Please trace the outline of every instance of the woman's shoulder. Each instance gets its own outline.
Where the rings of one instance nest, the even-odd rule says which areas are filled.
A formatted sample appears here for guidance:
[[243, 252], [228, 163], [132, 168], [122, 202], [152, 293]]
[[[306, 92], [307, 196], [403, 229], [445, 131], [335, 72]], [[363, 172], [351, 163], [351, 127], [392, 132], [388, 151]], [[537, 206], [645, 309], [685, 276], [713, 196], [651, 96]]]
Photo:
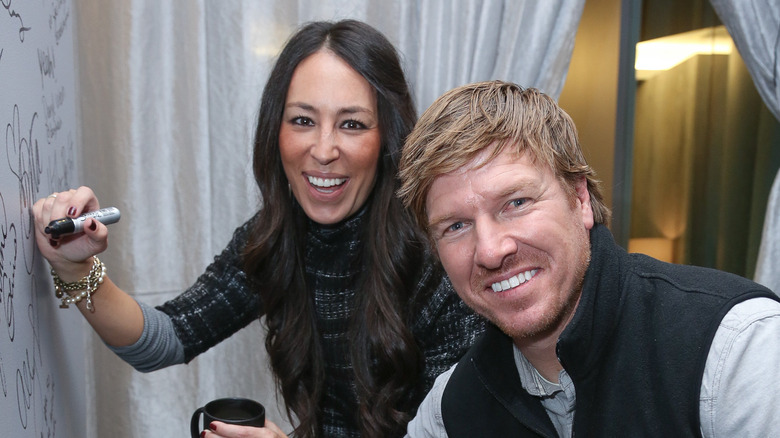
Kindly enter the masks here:
[[457, 294], [440, 264], [434, 260], [425, 266], [426, 272], [423, 276], [429, 278], [428, 287], [417, 291], [416, 309], [413, 314], [411, 327], [417, 342], [426, 358], [426, 373], [431, 381], [437, 375], [456, 362], [485, 330], [485, 320], [468, 307]]
[[260, 219], [260, 211], [257, 212], [234, 230], [226, 249], [231, 250], [238, 253], [242, 252], [250, 239], [251, 234]]
[[465, 321], [470, 325], [479, 326], [476, 320], [480, 319], [475, 314], [458, 296], [440, 263], [432, 256], [428, 256], [423, 264], [422, 271], [414, 296], [414, 327], [424, 330], [444, 324], [444, 325], [457, 324], [457, 320]]

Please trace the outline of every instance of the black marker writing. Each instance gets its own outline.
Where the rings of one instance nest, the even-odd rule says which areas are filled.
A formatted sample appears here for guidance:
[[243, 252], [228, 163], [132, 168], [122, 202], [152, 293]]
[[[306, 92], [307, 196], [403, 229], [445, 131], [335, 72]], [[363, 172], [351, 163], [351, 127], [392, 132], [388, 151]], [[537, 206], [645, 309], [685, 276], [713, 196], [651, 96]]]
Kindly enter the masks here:
[[[18, 106], [14, 105], [12, 122], [6, 126], [6, 151], [9, 168], [17, 178], [19, 185], [20, 203], [21, 211], [28, 212], [35, 200], [40, 189], [42, 171], [41, 167], [37, 140], [33, 138], [33, 129], [38, 116], [37, 112], [32, 114], [29, 125], [29, 130], [26, 130], [27, 137], [23, 136]], [[27, 218], [23, 218], [22, 228], [24, 238], [31, 236], [33, 230], [32, 223], [32, 215], [28, 213]]]
[[5, 374], [2, 352], [0, 352], [0, 387], [2, 390], [3, 397], [7, 397], [8, 393], [8, 389]]
[[39, 67], [41, 75], [41, 80], [42, 88], [44, 85], [44, 78], [48, 76], [53, 79], [54, 78], [55, 60], [54, 54], [50, 47], [46, 51], [39, 49], [37, 50]]
[[14, 297], [15, 279], [18, 243], [17, 239], [16, 226], [14, 223], [8, 223], [5, 204], [3, 195], [0, 192], [0, 286], [0, 304], [2, 308], [0, 315], [3, 319], [9, 340], [13, 343], [15, 336]]
[[62, 127], [62, 119], [58, 111], [65, 101], [65, 89], [62, 85], [57, 92], [51, 95], [51, 99], [48, 99], [45, 93], [42, 97], [42, 102], [44, 110], [47, 142], [51, 144]]
[[[77, 167], [77, 116], [74, 95], [73, 43], [72, 24], [77, 17], [71, 11], [74, 0], [0, 0], [0, 29], [5, 37], [0, 44], [0, 155], [5, 146], [6, 163], [0, 158], [0, 301], [0, 411], [2, 415], [0, 437], [53, 438], [64, 434], [57, 428], [67, 428], [65, 435], [78, 435], [70, 418], [62, 419], [61, 414], [79, 413], [80, 407], [67, 405], [72, 392], [67, 377], [71, 372], [70, 365], [57, 356], [61, 341], [81, 349], [79, 343], [63, 336], [62, 320], [53, 317], [52, 285], [47, 266], [36, 247], [32, 207], [35, 200], [48, 193], [70, 187]], [[59, 377], [66, 377], [64, 387]], [[75, 426], [83, 422], [76, 419]]]
[[70, 6], [62, 0], [59, 0], [58, 4], [53, 5], [54, 11], [49, 18], [49, 28], [53, 31], [57, 45], [59, 45], [59, 41], [66, 30], [70, 14], [69, 8], [62, 13], [61, 9]]
[[12, 4], [13, 0], [0, 0], [0, 3], [8, 13], [9, 17], [13, 19], [17, 19], [20, 27], [18, 29], [20, 42], [24, 42], [25, 32], [31, 30], [31, 27], [25, 27], [24, 24], [23, 19], [19, 13], [14, 9], [12, 9]]

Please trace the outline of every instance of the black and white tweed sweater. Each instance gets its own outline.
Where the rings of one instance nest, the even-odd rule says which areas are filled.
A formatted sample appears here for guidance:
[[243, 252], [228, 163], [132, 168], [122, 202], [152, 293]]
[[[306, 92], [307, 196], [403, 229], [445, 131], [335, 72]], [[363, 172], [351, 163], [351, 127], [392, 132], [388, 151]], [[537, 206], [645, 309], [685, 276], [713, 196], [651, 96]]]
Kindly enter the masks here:
[[[354, 377], [349, 351], [348, 326], [354, 307], [357, 281], [363, 268], [359, 254], [360, 244], [359, 237], [364, 215], [360, 214], [334, 226], [322, 226], [310, 221], [305, 254], [307, 284], [314, 295], [318, 330], [326, 367], [326, 386], [322, 403], [321, 435], [328, 437], [359, 437], [356, 419], [357, 407]], [[178, 297], [158, 307], [171, 317], [177, 335], [183, 343], [186, 363], [247, 325], [262, 314], [262, 304], [258, 295], [252, 290], [242, 269], [241, 251], [246, 241], [251, 220], [237, 229], [227, 247], [188, 290]], [[414, 299], [420, 301], [416, 307], [420, 309], [411, 328], [425, 359], [425, 368], [416, 392], [410, 395], [409, 414], [413, 414], [438, 375], [456, 363], [484, 329], [483, 321], [465, 306], [453, 291], [448, 279], [429, 257], [420, 272]]]

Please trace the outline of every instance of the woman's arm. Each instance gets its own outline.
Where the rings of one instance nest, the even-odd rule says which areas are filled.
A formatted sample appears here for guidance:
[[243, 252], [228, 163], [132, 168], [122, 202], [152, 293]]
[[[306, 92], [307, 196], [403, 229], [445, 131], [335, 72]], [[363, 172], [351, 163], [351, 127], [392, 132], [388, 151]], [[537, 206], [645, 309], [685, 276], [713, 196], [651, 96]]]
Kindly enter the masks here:
[[[89, 310], [83, 300], [76, 304], [84, 316], [107, 345], [138, 369], [149, 371], [175, 363], [187, 362], [258, 318], [262, 312], [259, 295], [243, 270], [242, 252], [250, 233], [251, 220], [236, 230], [230, 243], [214, 260], [192, 286], [178, 296], [154, 309], [146, 308], [146, 315], [151, 315], [155, 330], [151, 330], [142, 310], [136, 300], [116, 286], [107, 276], [92, 298], [94, 312]], [[92, 256], [106, 250], [108, 231], [106, 226], [96, 221], [88, 220], [83, 234], [66, 236], [54, 240], [42, 231], [51, 220], [63, 217], [74, 217], [100, 208], [93, 191], [85, 186], [75, 190], [58, 193], [39, 200], [33, 207], [36, 225], [36, 241], [43, 255], [64, 282], [77, 281], [87, 275], [92, 267]]]
[[[62, 281], [68, 283], [77, 281], [88, 275], [93, 266], [93, 257], [107, 249], [108, 230], [105, 225], [93, 219], [87, 219], [82, 233], [55, 238], [43, 231], [50, 221], [66, 217], [75, 218], [86, 212], [93, 211], [100, 208], [98, 200], [92, 190], [85, 186], [78, 189], [57, 193], [38, 200], [33, 207], [36, 242], [41, 253]], [[92, 310], [88, 309], [86, 299], [75, 304], [99, 336], [108, 344], [114, 346], [126, 346], [132, 344], [138, 340], [143, 330], [143, 315], [136, 301], [113, 283], [107, 274], [92, 297]]]
[[[424, 382], [421, 388], [422, 392], [418, 401], [430, 390], [437, 376], [446, 371], [460, 359], [485, 330], [485, 320], [466, 306], [457, 294], [441, 268], [436, 269], [435, 262], [431, 260], [421, 281], [418, 296], [426, 297], [424, 306], [418, 308], [414, 325], [415, 336], [423, 352], [425, 363]], [[435, 287], [433, 293], [425, 293], [424, 289]]]

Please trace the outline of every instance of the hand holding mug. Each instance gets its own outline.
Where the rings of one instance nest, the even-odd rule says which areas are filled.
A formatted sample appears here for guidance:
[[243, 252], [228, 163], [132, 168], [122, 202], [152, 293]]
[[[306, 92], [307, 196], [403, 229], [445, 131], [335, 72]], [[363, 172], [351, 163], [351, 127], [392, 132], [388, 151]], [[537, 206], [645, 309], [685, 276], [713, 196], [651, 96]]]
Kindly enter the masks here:
[[215, 428], [203, 431], [201, 438], [288, 438], [286, 434], [275, 424], [267, 419], [263, 428], [241, 426], [214, 421], [211, 425]]
[[[265, 408], [259, 403], [250, 399], [240, 398], [224, 398], [214, 400], [199, 408], [194, 412], [191, 421], [191, 438], [200, 438], [200, 430], [209, 429], [210, 424], [214, 421], [218, 421], [231, 425], [262, 427], [265, 425]], [[199, 421], [201, 412], [203, 415], [203, 427], [199, 428]]]

